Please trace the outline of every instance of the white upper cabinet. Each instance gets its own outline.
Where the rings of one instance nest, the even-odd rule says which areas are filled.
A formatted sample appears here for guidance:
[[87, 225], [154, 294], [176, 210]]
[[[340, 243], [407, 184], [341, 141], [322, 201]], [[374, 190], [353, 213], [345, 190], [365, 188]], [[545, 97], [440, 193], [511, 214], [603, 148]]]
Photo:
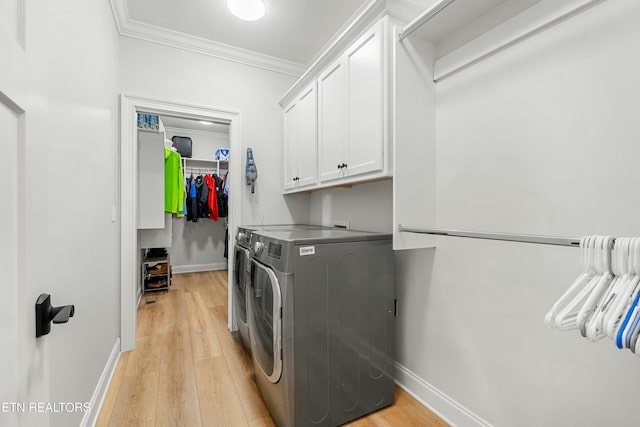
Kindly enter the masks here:
[[315, 83], [307, 88], [302, 94], [299, 99], [299, 113], [298, 118], [299, 124], [298, 159], [298, 168], [296, 184], [299, 187], [317, 183], [317, 93]]
[[318, 92], [319, 96], [318, 109], [318, 120], [319, 136], [318, 140], [319, 150], [319, 181], [326, 181], [342, 177], [342, 164], [345, 158], [346, 123], [346, 85], [344, 59], [342, 57], [326, 69], [318, 78]]
[[285, 161], [284, 186], [285, 190], [308, 186], [317, 183], [317, 104], [316, 87], [314, 82], [299, 94], [292, 103], [284, 109], [284, 137]]
[[346, 95], [348, 108], [347, 115], [348, 129], [344, 172], [349, 176], [379, 171], [383, 170], [383, 151], [385, 140], [385, 119], [383, 112], [385, 67], [383, 59], [383, 22], [378, 22], [372, 29], [355, 42], [345, 55], [347, 82]]
[[[390, 121], [388, 102], [389, 96], [388, 29], [388, 18], [383, 18], [360, 34], [356, 40], [345, 47], [342, 53], [316, 75], [317, 89], [317, 108], [314, 122], [311, 118], [311, 99], [303, 114], [301, 107], [308, 88], [298, 93], [285, 109], [285, 192], [292, 192], [301, 187], [307, 190], [391, 177], [389, 125]], [[312, 130], [317, 130], [317, 147], [311, 149]], [[292, 120], [299, 124], [296, 136], [291, 124]], [[315, 166], [311, 164], [311, 155], [315, 155]], [[306, 154], [302, 155], [300, 151], [304, 145]], [[297, 167], [292, 162], [298, 157]], [[309, 176], [312, 170], [315, 177]], [[306, 135], [302, 143], [302, 134]], [[304, 113], [305, 119], [300, 118]]]
[[295, 180], [297, 169], [297, 157], [299, 136], [298, 133], [298, 123], [297, 116], [299, 109], [296, 101], [284, 108], [284, 189], [295, 188]]

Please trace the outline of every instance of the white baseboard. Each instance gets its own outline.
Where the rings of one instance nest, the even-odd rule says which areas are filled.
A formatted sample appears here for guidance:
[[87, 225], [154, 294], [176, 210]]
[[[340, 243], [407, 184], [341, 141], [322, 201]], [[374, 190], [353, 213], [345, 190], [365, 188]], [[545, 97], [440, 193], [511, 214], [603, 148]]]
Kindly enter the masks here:
[[436, 388], [396, 361], [396, 381], [397, 385], [453, 427], [492, 427], [491, 424], [481, 418]]
[[107, 392], [120, 357], [120, 338], [117, 338], [111, 353], [104, 368], [90, 401], [90, 410], [86, 412], [79, 427], [94, 427], [96, 423], [106, 396]]
[[188, 265], [178, 266], [172, 265], [172, 270], [174, 274], [197, 272], [210, 271], [221, 270], [225, 270], [229, 267], [227, 262], [220, 262], [218, 263], [205, 264], [193, 265]]

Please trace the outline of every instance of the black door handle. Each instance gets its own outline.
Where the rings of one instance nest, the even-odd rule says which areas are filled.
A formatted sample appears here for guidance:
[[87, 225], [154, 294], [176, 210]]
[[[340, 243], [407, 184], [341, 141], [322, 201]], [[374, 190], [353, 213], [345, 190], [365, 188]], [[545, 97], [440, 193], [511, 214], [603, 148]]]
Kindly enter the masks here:
[[51, 299], [49, 294], [41, 294], [38, 298], [35, 305], [36, 317], [36, 337], [40, 337], [49, 334], [51, 327], [51, 321], [55, 324], [66, 323], [70, 318], [74, 316], [75, 310], [74, 305], [70, 305], [55, 307], [51, 306]]

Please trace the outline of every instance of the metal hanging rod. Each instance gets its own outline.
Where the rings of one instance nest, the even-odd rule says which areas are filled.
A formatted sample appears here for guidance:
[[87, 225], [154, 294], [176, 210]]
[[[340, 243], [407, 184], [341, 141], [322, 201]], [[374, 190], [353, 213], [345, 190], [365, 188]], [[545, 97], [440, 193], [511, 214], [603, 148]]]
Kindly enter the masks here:
[[493, 240], [528, 243], [576, 247], [580, 247], [580, 238], [575, 238], [548, 236], [517, 234], [495, 233], [456, 230], [442, 229], [434, 229], [410, 227], [406, 227], [402, 225], [398, 225], [398, 232], [406, 232], [435, 235], [458, 237]]
[[399, 33], [397, 37], [400, 42], [402, 41], [412, 33], [434, 17], [452, 3], [455, 0], [441, 0], [411, 22]]

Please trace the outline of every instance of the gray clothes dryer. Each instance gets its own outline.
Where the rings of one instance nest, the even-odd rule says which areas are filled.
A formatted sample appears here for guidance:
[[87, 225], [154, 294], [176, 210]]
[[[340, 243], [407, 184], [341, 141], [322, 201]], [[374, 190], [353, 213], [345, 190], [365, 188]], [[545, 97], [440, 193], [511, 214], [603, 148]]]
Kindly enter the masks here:
[[253, 231], [260, 230], [285, 230], [308, 229], [327, 229], [327, 227], [309, 225], [305, 224], [271, 224], [269, 225], [243, 225], [238, 227], [236, 234], [236, 243], [234, 251], [233, 268], [233, 297], [236, 314], [237, 325], [242, 344], [247, 351], [251, 352], [247, 311], [246, 289], [249, 282], [250, 252], [249, 251], [251, 235]]
[[394, 333], [395, 313], [394, 262], [391, 235], [333, 229], [328, 230], [256, 231], [251, 234], [251, 282], [248, 293], [250, 336], [257, 385], [270, 412], [278, 427], [337, 426], [394, 403]]

